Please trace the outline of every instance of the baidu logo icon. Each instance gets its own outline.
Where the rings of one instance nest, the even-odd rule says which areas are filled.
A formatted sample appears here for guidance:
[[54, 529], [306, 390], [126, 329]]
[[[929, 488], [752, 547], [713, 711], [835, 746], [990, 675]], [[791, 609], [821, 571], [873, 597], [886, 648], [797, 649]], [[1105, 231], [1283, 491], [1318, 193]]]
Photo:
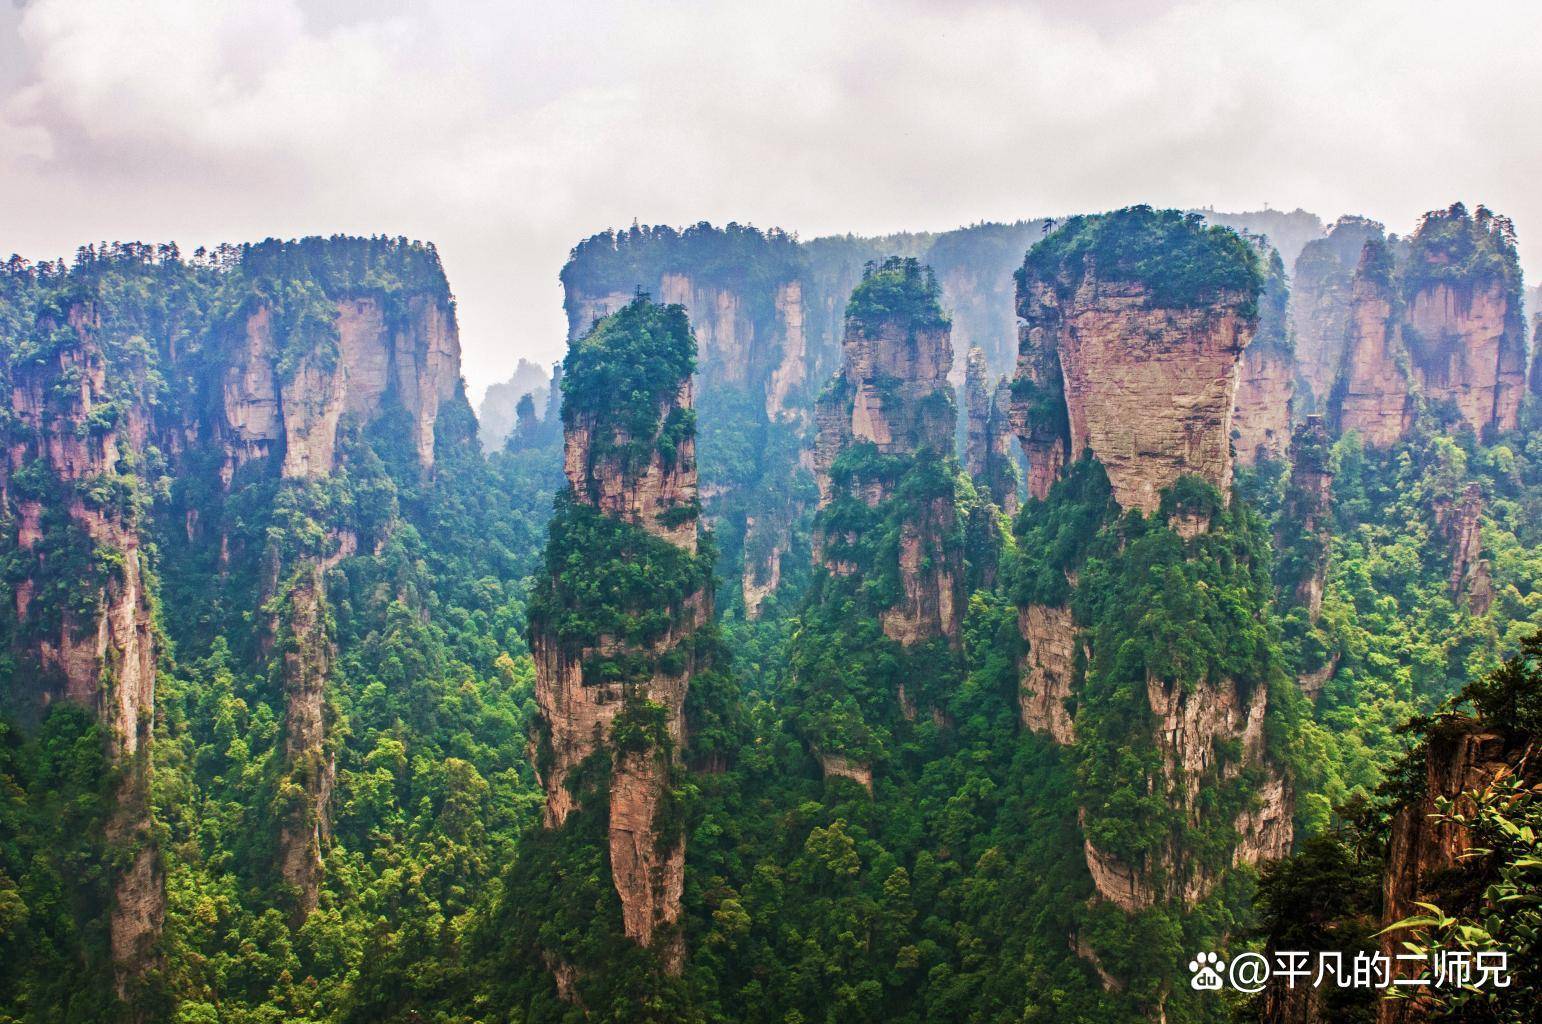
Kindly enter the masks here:
[[1216, 952], [1201, 952], [1187, 965], [1192, 976], [1191, 987], [1198, 991], [1219, 991], [1223, 986], [1223, 978], [1218, 968], [1220, 957]]

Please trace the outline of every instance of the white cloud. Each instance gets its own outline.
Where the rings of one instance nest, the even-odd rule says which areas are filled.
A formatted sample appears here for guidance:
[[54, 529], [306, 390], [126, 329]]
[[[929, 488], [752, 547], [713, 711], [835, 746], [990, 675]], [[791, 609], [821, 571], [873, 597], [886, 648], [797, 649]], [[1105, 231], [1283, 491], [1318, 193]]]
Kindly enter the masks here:
[[402, 233], [436, 241], [458, 294], [473, 391], [510, 371], [520, 355], [557, 358], [564, 334], [556, 276], [569, 247], [588, 232], [632, 221], [738, 220], [816, 232], [943, 228], [976, 220], [1106, 208], [1136, 201], [1231, 208], [1302, 205], [1327, 217], [1357, 210], [1407, 230], [1420, 212], [1462, 198], [1515, 216], [1528, 264], [1542, 267], [1542, 198], [1531, 185], [1542, 144], [1526, 127], [1542, 115], [1542, 72], [1531, 54], [1542, 11], [1518, 1], [1458, 15], [1449, 6], [1393, 2], [991, 3], [565, 4], [510, 7], [457, 0], [429, 3], [35, 0], [0, 19], [0, 249], [46, 257], [100, 237], [176, 238], [187, 243], [336, 231]]

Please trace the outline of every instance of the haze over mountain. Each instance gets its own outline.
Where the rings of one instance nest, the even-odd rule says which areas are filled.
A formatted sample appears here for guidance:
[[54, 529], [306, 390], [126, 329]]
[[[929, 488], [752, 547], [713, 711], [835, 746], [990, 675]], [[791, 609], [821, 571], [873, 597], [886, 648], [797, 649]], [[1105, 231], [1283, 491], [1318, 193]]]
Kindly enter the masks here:
[[85, 238], [174, 239], [187, 248], [234, 238], [380, 232], [434, 240], [456, 287], [472, 398], [511, 373], [520, 355], [546, 365], [561, 357], [565, 333], [556, 274], [574, 240], [611, 225], [741, 221], [813, 235], [850, 231], [871, 234], [1109, 209], [1135, 202], [1228, 210], [1305, 207], [1330, 222], [1344, 212], [1364, 213], [1401, 232], [1455, 194], [1509, 213], [1519, 226], [1524, 265], [1542, 265], [1542, 201], [1531, 181], [1542, 138], [1519, 128], [1542, 117], [1542, 69], [1530, 51], [1542, 28], [1542, 9], [1517, 1], [1468, 12], [1442, 5], [1227, 2], [837, 5], [792, 3], [711, 9], [685, 4], [576, 4], [532, 14], [473, 3], [274, 2], [189, 5], [158, 0], [127, 6], [96, 0], [33, 0], [0, 10], [0, 248], [35, 259], [68, 255]]

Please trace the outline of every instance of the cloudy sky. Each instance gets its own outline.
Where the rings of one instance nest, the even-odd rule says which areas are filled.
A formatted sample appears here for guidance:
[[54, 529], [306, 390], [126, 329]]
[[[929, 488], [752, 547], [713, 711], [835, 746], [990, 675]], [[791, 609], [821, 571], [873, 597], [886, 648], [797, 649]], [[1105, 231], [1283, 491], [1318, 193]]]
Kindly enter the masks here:
[[1105, 209], [1134, 202], [1233, 209], [1305, 207], [1327, 218], [1363, 211], [1404, 232], [1421, 212], [1461, 198], [1514, 216], [1526, 266], [1542, 273], [1542, 57], [1542, 4], [1404, 0], [1187, 2], [1084, 0], [845, 3], [511, 3], [269, 0], [0, 0], [0, 252], [51, 258], [93, 239], [173, 240], [193, 245], [334, 232], [403, 234], [437, 242], [458, 298], [471, 395], [510, 373], [518, 357], [559, 358], [564, 334], [557, 274], [571, 244], [606, 225], [734, 220], [814, 234], [947, 228], [971, 222]]

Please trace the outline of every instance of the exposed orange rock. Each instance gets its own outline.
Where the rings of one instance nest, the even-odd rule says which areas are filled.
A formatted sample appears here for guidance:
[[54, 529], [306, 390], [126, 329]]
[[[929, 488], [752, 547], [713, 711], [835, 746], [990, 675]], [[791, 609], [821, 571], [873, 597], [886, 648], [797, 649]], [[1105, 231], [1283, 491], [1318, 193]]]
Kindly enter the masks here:
[[[564, 464], [566, 476], [576, 496], [609, 517], [632, 523], [674, 544], [694, 552], [697, 544], [697, 518], [693, 513], [675, 524], [673, 519], [696, 508], [699, 502], [694, 438], [687, 438], [671, 460], [654, 446], [641, 473], [625, 465], [616, 449], [627, 440], [616, 433], [609, 448], [595, 444], [596, 416], [582, 413], [567, 425]], [[657, 422], [662, 423], [676, 410], [689, 410], [692, 405], [692, 384], [686, 379], [676, 393], [662, 401]]]
[[[57, 635], [42, 637], [20, 655], [37, 666], [36, 691], [28, 696], [39, 707], [60, 698], [92, 710], [105, 728], [110, 759], [122, 772], [106, 827], [107, 843], [124, 856], [112, 877], [109, 942], [118, 994], [125, 997], [136, 979], [156, 966], [155, 949], [165, 914], [164, 881], [152, 831], [149, 792], [157, 655], [150, 596], [146, 588], [137, 516], [130, 505], [94, 503], [82, 486], [117, 476], [122, 450], [143, 451], [150, 428], [144, 363], [125, 365], [118, 395], [109, 390], [106, 362], [96, 336], [101, 324], [94, 305], [80, 302], [68, 309], [66, 326], [73, 336], [69, 343], [56, 346], [47, 361], [13, 367], [11, 404], [17, 427], [9, 455], [10, 473], [39, 460], [68, 491], [64, 512], [72, 529], [81, 531], [97, 549], [115, 554], [120, 562], [95, 593], [95, 617], [86, 621], [65, 608]], [[19, 503], [16, 542], [23, 553], [38, 550], [45, 540], [42, 503], [32, 500]], [[16, 588], [17, 619], [25, 621], [32, 610], [32, 572], [47, 569], [37, 561]], [[119, 397], [128, 398], [121, 411], [103, 423], [93, 417]]]
[[1327, 236], [1307, 243], [1294, 263], [1289, 302], [1289, 317], [1294, 333], [1296, 368], [1303, 386], [1298, 398], [1305, 412], [1324, 412], [1342, 361], [1348, 332], [1354, 273], [1365, 242], [1385, 236], [1381, 225], [1364, 218], [1350, 216], [1339, 218]]
[[1011, 394], [1009, 382], [1002, 378], [994, 389], [989, 386], [989, 372], [984, 351], [977, 347], [971, 349], [966, 362], [965, 395], [967, 422], [965, 467], [970, 476], [995, 505], [1010, 516], [1015, 514], [1020, 504], [1017, 490], [1018, 476], [1012, 458], [1013, 429], [1010, 417]]
[[1346, 344], [1341, 368], [1330, 402], [1330, 413], [1338, 433], [1357, 432], [1368, 446], [1387, 446], [1403, 437], [1413, 421], [1413, 386], [1402, 338], [1402, 329], [1388, 263], [1391, 257], [1384, 245], [1368, 242], [1353, 281]]
[[412, 439], [421, 466], [428, 470], [434, 463], [434, 432], [440, 406], [454, 396], [460, 384], [460, 345], [454, 315], [447, 300], [418, 294], [405, 299], [406, 312], [399, 323], [390, 323], [376, 297], [337, 300], [337, 352], [309, 351], [286, 378], [280, 379], [278, 361], [286, 339], [275, 338], [271, 310], [259, 305], [246, 319], [241, 341], [223, 379], [224, 435], [231, 468], [271, 453], [282, 443], [284, 477], [294, 479], [317, 479], [333, 471], [339, 428], [348, 424], [366, 425], [383, 410], [388, 393], [412, 416]]
[[[1053, 282], [1029, 280], [1020, 299], [1025, 354], [1019, 358], [1019, 379], [1047, 380], [1042, 351], [1056, 351], [1063, 379], [1070, 454], [1089, 449], [1103, 464], [1120, 506], [1155, 513], [1161, 492], [1183, 475], [1199, 475], [1227, 495], [1231, 480], [1230, 432], [1239, 358], [1251, 339], [1255, 325], [1245, 314], [1245, 296], [1223, 294], [1214, 304], [1191, 308], [1164, 308], [1154, 304], [1146, 288], [1138, 283], [1101, 281], [1089, 272], [1071, 297], [1062, 299]], [[1045, 440], [1030, 429], [1023, 442], [1030, 460], [1045, 449]]]
[[[953, 360], [947, 325], [919, 327], [897, 314], [872, 324], [848, 318], [841, 371], [820, 399], [816, 413], [819, 428], [813, 456], [823, 507], [834, 497], [830, 470], [838, 457], [858, 443], [869, 442], [883, 455], [942, 458], [952, 451], [956, 415], [947, 376]], [[958, 515], [950, 493], [908, 511], [900, 536], [899, 566], [903, 595], [901, 602], [880, 614], [885, 634], [908, 646], [942, 635], [956, 644], [961, 626], [963, 569], [962, 551], [948, 541]], [[874, 508], [891, 497], [895, 481], [874, 479], [861, 482], [861, 499]], [[833, 572], [844, 573], [850, 569], [826, 557], [823, 532], [815, 529], [815, 559]]]
[[1522, 319], [1503, 280], [1491, 280], [1461, 284], [1433, 283], [1421, 287], [1408, 297], [1404, 311], [1403, 335], [1423, 396], [1430, 402], [1448, 402], [1455, 406], [1463, 420], [1481, 435], [1488, 427], [1504, 431], [1517, 428], [1521, 401], [1525, 388], [1525, 343]]
[[1238, 463], [1251, 466], [1262, 458], [1280, 458], [1285, 454], [1290, 438], [1294, 367], [1288, 352], [1275, 347], [1250, 346], [1244, 354], [1241, 364], [1233, 424], [1234, 449]]
[[1019, 666], [1019, 706], [1022, 723], [1032, 731], [1049, 735], [1058, 743], [1068, 745], [1075, 742], [1074, 717], [1067, 705], [1073, 699], [1078, 633], [1069, 608], [1031, 604], [1019, 609], [1019, 632], [1029, 646]]
[[[684, 963], [683, 935], [674, 927], [681, 914], [685, 849], [683, 836], [664, 840], [660, 815], [669, 790], [673, 768], [688, 741], [684, 718], [686, 694], [699, 662], [692, 636], [712, 619], [711, 594], [704, 586], [669, 611], [670, 623], [666, 632], [643, 649], [603, 634], [574, 647], [557, 638], [552, 625], [533, 615], [530, 636], [536, 671], [535, 696], [541, 714], [533, 757], [546, 797], [544, 821], [547, 828], [561, 828], [579, 807], [580, 796], [569, 786], [574, 769], [591, 755], [609, 753], [610, 775], [606, 808], [612, 879], [621, 903], [623, 932], [639, 944], [659, 949], [665, 970], [678, 974]], [[639, 463], [595, 443], [597, 430], [615, 430], [610, 440], [623, 447], [633, 440], [593, 412], [576, 413], [565, 422], [565, 466], [573, 500], [693, 553], [698, 545], [697, 477], [693, 442], [687, 437], [666, 460], [657, 437], [672, 413], [691, 411], [692, 387], [687, 377], [660, 404], [646, 460]], [[615, 744], [615, 722], [631, 703], [646, 701], [662, 709], [667, 744], [625, 749]], [[586, 678], [586, 667], [595, 657], [643, 655], [656, 667], [647, 679], [617, 682]], [[554, 966], [563, 998], [576, 998], [574, 968]]]
[[[1438, 799], [1453, 801], [1452, 814], [1472, 815], [1475, 807], [1468, 793], [1484, 788], [1508, 767], [1503, 736], [1470, 718], [1444, 719], [1429, 731], [1425, 759], [1425, 792], [1423, 798], [1399, 809], [1392, 821], [1383, 880], [1383, 926], [1420, 912], [1415, 902], [1428, 899], [1431, 885], [1441, 873], [1459, 865], [1462, 855], [1474, 846], [1474, 837], [1465, 826], [1435, 818]], [[1396, 1001], [1382, 1000], [1377, 1003], [1377, 1024], [1409, 1024], [1426, 1019], [1428, 1014], [1417, 999]], [[1403, 935], [1395, 932], [1382, 935], [1382, 950], [1391, 957], [1402, 950]]]

